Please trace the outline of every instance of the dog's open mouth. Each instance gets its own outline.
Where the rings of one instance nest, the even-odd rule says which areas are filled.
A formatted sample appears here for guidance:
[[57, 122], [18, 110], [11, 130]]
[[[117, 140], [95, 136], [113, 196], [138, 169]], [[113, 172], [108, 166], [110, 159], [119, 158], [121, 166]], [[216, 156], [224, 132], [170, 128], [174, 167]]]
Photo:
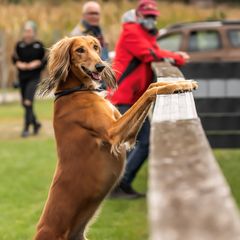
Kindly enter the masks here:
[[99, 73], [90, 71], [90, 70], [83, 66], [81, 66], [82, 70], [90, 77], [94, 80], [99, 81], [101, 80], [101, 75]]

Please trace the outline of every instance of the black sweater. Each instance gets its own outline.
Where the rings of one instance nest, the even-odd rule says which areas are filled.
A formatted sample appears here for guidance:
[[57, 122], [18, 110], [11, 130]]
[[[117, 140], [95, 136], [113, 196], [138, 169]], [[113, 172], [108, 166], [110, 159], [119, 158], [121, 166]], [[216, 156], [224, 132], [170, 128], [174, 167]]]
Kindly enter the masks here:
[[12, 57], [12, 58], [14, 65], [17, 61], [26, 62], [28, 63], [34, 60], [39, 60], [43, 63], [38, 68], [31, 70], [22, 70], [18, 69], [18, 76], [20, 80], [30, 79], [34, 78], [39, 77], [41, 72], [44, 68], [46, 64], [45, 50], [43, 44], [39, 41], [35, 41], [29, 44], [28, 44], [23, 41], [20, 41], [16, 44], [14, 53]]

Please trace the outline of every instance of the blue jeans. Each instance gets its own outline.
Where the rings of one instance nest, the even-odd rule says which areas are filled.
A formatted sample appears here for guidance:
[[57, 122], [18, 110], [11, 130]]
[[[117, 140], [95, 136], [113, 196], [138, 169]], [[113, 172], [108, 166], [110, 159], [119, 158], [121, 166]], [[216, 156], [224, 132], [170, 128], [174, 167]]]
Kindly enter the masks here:
[[[149, 152], [149, 147], [150, 127], [150, 122], [147, 116], [137, 136], [137, 142], [133, 150], [130, 151], [127, 156], [127, 162], [124, 174], [121, 181], [121, 184], [127, 185], [131, 185], [137, 173], [146, 159], [147, 159]], [[132, 106], [130, 105], [117, 105], [118, 110], [123, 114]]]

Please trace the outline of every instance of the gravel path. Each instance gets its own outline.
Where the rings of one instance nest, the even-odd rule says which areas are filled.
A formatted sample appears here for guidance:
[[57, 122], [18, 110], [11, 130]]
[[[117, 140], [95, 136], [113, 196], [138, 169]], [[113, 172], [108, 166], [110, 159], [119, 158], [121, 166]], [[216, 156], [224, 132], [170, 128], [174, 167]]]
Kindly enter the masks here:
[[2, 103], [6, 103], [11, 102], [20, 101], [20, 94], [17, 92], [1, 92], [0, 95], [0, 104]]

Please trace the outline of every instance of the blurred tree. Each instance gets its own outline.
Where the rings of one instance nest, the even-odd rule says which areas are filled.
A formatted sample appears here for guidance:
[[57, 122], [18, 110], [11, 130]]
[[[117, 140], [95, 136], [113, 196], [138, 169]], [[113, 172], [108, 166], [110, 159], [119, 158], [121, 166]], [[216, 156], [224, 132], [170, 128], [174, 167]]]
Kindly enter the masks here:
[[[0, 0], [0, 3], [11, 3], [16, 4], [27, 3], [42, 2], [46, 2], [51, 3], [55, 5], [57, 5], [67, 1], [71, 1], [84, 2], [84, 0]], [[225, 3], [233, 3], [240, 4], [240, 0], [166, 0], [164, 1], [171, 2], [182, 2], [186, 3], [199, 2], [208, 2]], [[102, 2], [118, 2], [122, 0], [120, 0], [102, 0]], [[138, 0], [128, 0], [126, 1], [133, 2]], [[158, 0], [159, 2], [161, 1], [159, 0]]]
[[189, 2], [194, 4], [198, 3], [209, 4], [213, 4], [214, 2], [214, 0], [189, 0]]
[[214, 2], [214, 0], [189, 0], [189, 3], [194, 4], [201, 7], [205, 7], [205, 8], [213, 6]]

